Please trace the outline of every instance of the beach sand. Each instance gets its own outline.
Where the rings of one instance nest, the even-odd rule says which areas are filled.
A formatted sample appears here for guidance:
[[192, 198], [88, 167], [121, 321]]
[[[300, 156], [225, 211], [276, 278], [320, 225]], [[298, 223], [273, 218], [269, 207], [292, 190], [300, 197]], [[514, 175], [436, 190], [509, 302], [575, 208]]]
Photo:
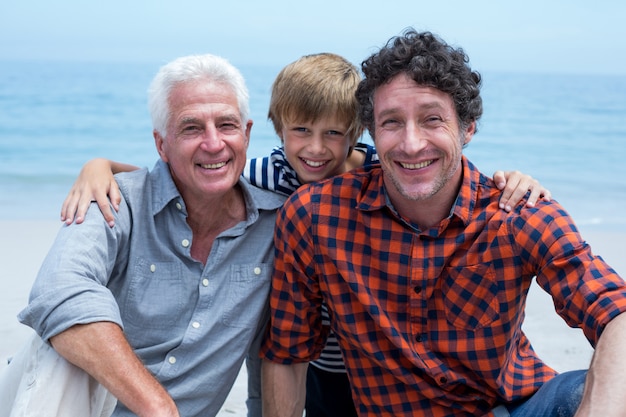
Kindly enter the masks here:
[[[0, 369], [6, 365], [6, 360], [16, 351], [32, 331], [17, 322], [16, 315], [26, 304], [29, 291], [40, 265], [62, 223], [53, 221], [0, 220]], [[534, 284], [529, 297], [524, 328], [536, 350], [547, 363], [559, 371], [587, 368], [593, 352], [592, 348], [579, 330], [569, 328], [556, 314], [549, 296]], [[623, 255], [626, 247], [626, 233], [608, 232], [581, 228], [582, 234], [591, 245], [595, 253], [599, 254], [622, 275], [626, 277], [626, 259]], [[245, 402], [246, 392], [245, 370], [242, 371], [219, 416], [246, 416]]]

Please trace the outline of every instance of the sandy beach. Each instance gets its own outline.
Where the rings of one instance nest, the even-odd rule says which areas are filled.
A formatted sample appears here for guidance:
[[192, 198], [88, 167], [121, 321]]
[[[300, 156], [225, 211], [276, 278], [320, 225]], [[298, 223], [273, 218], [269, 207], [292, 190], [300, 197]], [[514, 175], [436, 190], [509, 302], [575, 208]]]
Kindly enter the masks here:
[[[46, 254], [61, 224], [55, 221], [0, 220], [0, 311], [0, 369], [6, 365], [6, 361], [21, 345], [31, 331], [17, 322], [16, 315], [25, 306], [30, 288], [42, 260]], [[529, 298], [525, 328], [534, 347], [547, 363], [559, 371], [586, 368], [593, 352], [590, 346], [579, 330], [571, 329], [556, 315], [550, 297], [534, 285]], [[599, 254], [622, 275], [626, 275], [626, 259], [623, 255], [626, 248], [626, 237], [624, 233], [597, 231], [592, 228], [581, 229], [583, 235], [592, 246], [595, 253]], [[245, 398], [246, 392], [245, 373], [242, 372], [219, 416], [245, 416]]]

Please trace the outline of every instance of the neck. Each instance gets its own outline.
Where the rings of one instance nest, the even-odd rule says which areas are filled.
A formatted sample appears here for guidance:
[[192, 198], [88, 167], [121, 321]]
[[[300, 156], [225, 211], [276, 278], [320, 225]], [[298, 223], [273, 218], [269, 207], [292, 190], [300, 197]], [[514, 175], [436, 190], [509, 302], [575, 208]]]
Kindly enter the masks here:
[[[423, 231], [437, 225], [443, 220], [449, 216], [458, 195], [462, 180], [462, 170], [458, 170], [460, 172], [447, 182], [444, 187], [431, 196], [413, 200], [397, 195], [398, 193], [388, 192], [391, 201], [394, 207], [401, 216], [416, 225]], [[394, 186], [390, 185], [387, 189]]]
[[351, 154], [346, 160], [344, 166], [344, 172], [350, 171], [350, 170], [361, 167], [365, 162], [365, 155], [363, 152], [352, 150]]
[[200, 262], [205, 263], [210, 252], [214, 241], [219, 234], [241, 222], [246, 220], [247, 216], [245, 201], [243, 194], [239, 186], [235, 186], [228, 194], [215, 199], [198, 204], [187, 206], [188, 217], [187, 222], [192, 231], [193, 237], [191, 252], [192, 257]]

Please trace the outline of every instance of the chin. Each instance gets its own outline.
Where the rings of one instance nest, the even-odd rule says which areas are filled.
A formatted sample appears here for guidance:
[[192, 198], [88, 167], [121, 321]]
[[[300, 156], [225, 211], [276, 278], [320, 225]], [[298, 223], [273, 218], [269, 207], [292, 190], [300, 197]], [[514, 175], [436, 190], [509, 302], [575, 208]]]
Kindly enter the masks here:
[[436, 194], [436, 190], [430, 187], [429, 188], [401, 187], [397, 187], [398, 190], [402, 197], [412, 201], [419, 201], [427, 199], [432, 197]]

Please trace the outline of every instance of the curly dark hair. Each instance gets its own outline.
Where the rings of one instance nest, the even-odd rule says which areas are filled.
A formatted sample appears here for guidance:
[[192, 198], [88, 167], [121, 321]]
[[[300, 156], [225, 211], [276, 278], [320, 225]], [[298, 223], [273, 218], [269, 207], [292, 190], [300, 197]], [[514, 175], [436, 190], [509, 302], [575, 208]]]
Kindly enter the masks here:
[[409, 27], [402, 35], [390, 39], [385, 46], [365, 60], [361, 65], [364, 76], [357, 89], [356, 95], [359, 103], [359, 114], [362, 123], [374, 138], [374, 119], [373, 96], [377, 88], [386, 83], [400, 73], [406, 73], [419, 85], [433, 87], [450, 95], [454, 103], [461, 128], [467, 127], [471, 122], [478, 121], [482, 114], [482, 100], [480, 96], [481, 75], [468, 66], [469, 58], [461, 48], [454, 48], [438, 37], [430, 32], [418, 32]]

